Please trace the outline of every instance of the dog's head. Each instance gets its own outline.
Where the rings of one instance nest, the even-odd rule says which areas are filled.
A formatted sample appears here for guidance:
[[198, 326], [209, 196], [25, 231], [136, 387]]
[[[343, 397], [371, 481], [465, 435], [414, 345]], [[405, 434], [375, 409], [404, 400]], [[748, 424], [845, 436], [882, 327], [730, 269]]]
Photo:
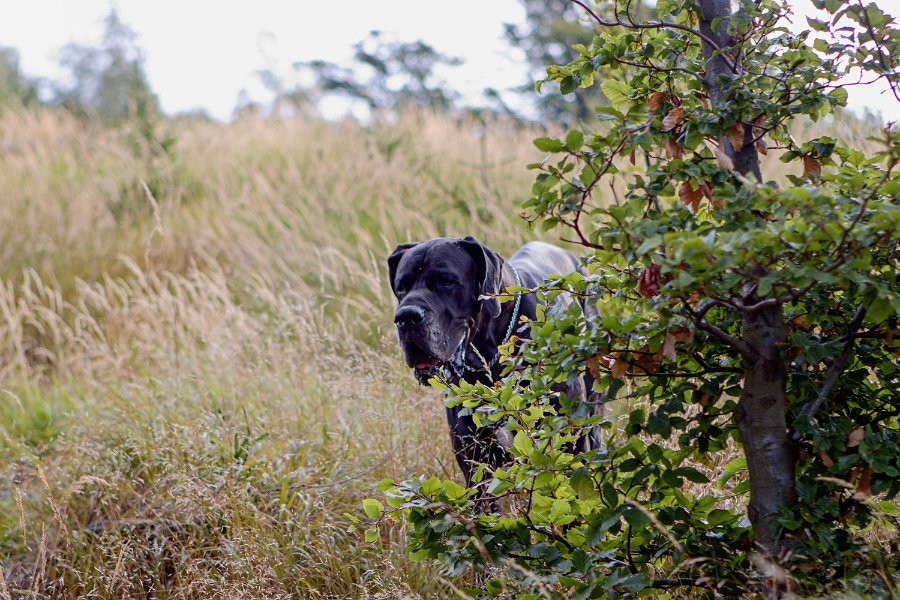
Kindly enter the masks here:
[[406, 363], [419, 373], [428, 373], [438, 365], [450, 360], [461, 342], [488, 319], [498, 317], [501, 307], [496, 295], [500, 288], [503, 260], [472, 237], [460, 238], [439, 238], [420, 243], [402, 244], [388, 258], [389, 276], [392, 289], [399, 302], [395, 317], [398, 338]]

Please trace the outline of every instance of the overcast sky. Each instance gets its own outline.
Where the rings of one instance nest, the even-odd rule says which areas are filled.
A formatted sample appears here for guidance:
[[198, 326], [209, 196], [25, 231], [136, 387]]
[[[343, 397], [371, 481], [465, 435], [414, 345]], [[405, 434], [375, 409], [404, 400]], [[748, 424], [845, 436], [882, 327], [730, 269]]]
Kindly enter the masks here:
[[[343, 2], [264, 0], [245, 1], [227, 0], [117, 0], [0, 0], [0, 44], [20, 50], [22, 69], [31, 76], [62, 77], [58, 64], [59, 50], [67, 43], [95, 44], [101, 35], [103, 18], [113, 4], [124, 22], [135, 31], [145, 54], [147, 75], [166, 112], [171, 114], [201, 107], [218, 119], [229, 119], [242, 88], [259, 100], [265, 95], [254, 74], [263, 68], [287, 75], [293, 62], [322, 59], [340, 63], [350, 60], [353, 44], [373, 30], [381, 30], [394, 39], [405, 41], [423, 40], [441, 52], [464, 59], [464, 66], [444, 72], [444, 78], [470, 101], [477, 101], [484, 87], [502, 89], [522, 84], [527, 72], [521, 53], [508, 47], [503, 38], [503, 23], [524, 21], [524, 11], [517, 0], [456, 0], [452, 3], [420, 0], [347, 0]], [[855, 108], [879, 111], [885, 119], [900, 120], [900, 105], [892, 95], [858, 87], [850, 89], [850, 102]], [[898, 6], [898, 0], [884, 0], [878, 4], [887, 9]], [[795, 4], [802, 12], [810, 0], [796, 0]]]

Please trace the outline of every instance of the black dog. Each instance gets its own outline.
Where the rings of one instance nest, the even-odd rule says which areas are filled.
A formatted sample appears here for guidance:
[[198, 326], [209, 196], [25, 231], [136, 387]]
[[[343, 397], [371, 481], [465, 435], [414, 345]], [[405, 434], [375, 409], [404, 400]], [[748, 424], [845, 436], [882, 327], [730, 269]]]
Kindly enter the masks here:
[[[472, 237], [459, 238], [439, 238], [420, 243], [401, 244], [388, 258], [390, 282], [399, 303], [395, 318], [399, 341], [406, 363], [413, 368], [421, 384], [442, 371], [452, 384], [463, 381], [491, 384], [500, 379], [499, 348], [520, 325], [517, 320], [523, 315], [530, 319], [536, 317], [537, 297], [533, 294], [518, 294], [514, 300], [501, 305], [496, 295], [510, 286], [534, 288], [552, 274], [564, 275], [579, 269], [579, 260], [569, 252], [543, 242], [531, 242], [519, 249], [507, 262]], [[480, 463], [492, 468], [507, 463], [508, 431], [488, 428], [477, 428], [471, 416], [460, 414], [461, 407], [446, 408], [455, 456], [469, 487], [473, 473]], [[579, 382], [576, 389], [566, 389], [570, 397], [584, 398], [592, 383], [589, 376], [587, 382]], [[598, 446], [600, 431], [594, 431], [578, 444], [585, 450]], [[560, 302], [572, 302], [567, 296], [559, 296]]]

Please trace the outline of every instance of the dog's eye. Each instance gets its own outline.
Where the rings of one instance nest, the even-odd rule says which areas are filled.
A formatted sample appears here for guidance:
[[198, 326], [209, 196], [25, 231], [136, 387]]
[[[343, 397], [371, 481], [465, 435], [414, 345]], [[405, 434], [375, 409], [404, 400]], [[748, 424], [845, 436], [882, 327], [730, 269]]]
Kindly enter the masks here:
[[451, 279], [443, 278], [437, 280], [437, 285], [442, 288], [447, 288], [451, 287], [455, 285], [455, 281]]

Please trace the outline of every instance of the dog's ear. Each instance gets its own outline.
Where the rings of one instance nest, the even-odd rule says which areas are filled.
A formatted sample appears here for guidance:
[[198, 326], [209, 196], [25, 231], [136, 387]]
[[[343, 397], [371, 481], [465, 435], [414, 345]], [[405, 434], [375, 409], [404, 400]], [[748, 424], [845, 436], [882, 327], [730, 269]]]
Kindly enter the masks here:
[[476, 265], [476, 275], [481, 295], [490, 297], [481, 301], [488, 315], [492, 318], [499, 316], [501, 311], [501, 306], [497, 296], [500, 292], [502, 273], [503, 259], [497, 254], [483, 245], [470, 235], [460, 240], [460, 245], [471, 257]]
[[419, 244], [417, 243], [405, 243], [397, 246], [393, 253], [389, 256], [387, 260], [389, 272], [389, 280], [392, 290], [396, 296], [395, 281], [395, 277], [399, 263], [404, 253], [408, 250]]

